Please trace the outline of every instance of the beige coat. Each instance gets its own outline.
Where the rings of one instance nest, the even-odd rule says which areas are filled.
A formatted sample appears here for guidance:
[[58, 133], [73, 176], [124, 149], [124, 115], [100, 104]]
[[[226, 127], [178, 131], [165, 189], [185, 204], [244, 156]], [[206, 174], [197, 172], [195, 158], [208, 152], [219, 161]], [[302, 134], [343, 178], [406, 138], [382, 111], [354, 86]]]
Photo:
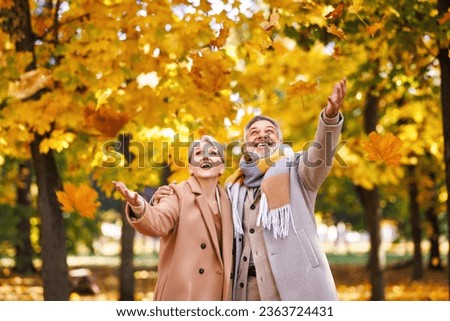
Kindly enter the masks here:
[[145, 235], [160, 237], [160, 253], [158, 269], [158, 278], [154, 296], [154, 300], [184, 301], [199, 300], [217, 301], [231, 299], [231, 285], [233, 233], [230, 201], [224, 189], [219, 186], [221, 207], [222, 239], [222, 248], [219, 248], [219, 243], [212, 215], [206, 198], [202, 194], [202, 188], [196, 178], [191, 177], [186, 181], [173, 186], [174, 194], [161, 200], [159, 204], [152, 206], [146, 205], [145, 213], [140, 219], [134, 220], [129, 217], [129, 207], [127, 206], [127, 218], [131, 225], [139, 232]]

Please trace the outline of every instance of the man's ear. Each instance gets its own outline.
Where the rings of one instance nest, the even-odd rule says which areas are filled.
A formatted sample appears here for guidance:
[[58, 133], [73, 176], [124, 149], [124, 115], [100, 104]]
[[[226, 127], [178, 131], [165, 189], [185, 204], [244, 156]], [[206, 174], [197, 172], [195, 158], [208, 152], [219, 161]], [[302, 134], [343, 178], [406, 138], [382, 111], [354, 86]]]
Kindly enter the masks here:
[[191, 166], [191, 164], [188, 165], [189, 173], [192, 177], [193, 174], [192, 164]]

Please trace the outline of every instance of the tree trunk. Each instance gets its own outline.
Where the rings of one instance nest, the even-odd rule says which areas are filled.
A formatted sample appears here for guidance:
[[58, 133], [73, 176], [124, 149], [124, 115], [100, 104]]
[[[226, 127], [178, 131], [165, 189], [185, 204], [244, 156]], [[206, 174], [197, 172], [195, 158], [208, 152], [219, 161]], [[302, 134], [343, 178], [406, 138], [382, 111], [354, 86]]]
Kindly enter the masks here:
[[371, 293], [371, 301], [380, 301], [385, 300], [385, 293], [384, 289], [385, 287], [384, 278], [380, 255], [381, 243], [380, 224], [381, 212], [378, 188], [376, 186], [373, 190], [368, 190], [361, 187], [357, 186], [357, 191], [360, 198], [365, 209], [367, 220], [368, 229], [370, 236], [370, 244], [371, 246], [369, 256], [369, 262], [368, 262], [370, 273], [370, 280], [372, 288]]
[[407, 166], [408, 178], [408, 188], [410, 203], [410, 221], [412, 232], [412, 238], [414, 246], [413, 261], [412, 280], [418, 280], [423, 278], [423, 263], [421, 247], [422, 236], [422, 232], [420, 220], [419, 205], [417, 201], [418, 191], [416, 176], [416, 166], [412, 165]]
[[[438, 57], [441, 71], [441, 100], [443, 115], [444, 149], [444, 159], [446, 167], [446, 181], [447, 191], [450, 191], [450, 60], [449, 53], [450, 47], [447, 41], [446, 46], [440, 45]], [[440, 15], [444, 15], [450, 8], [450, 2], [447, 0], [438, 0], [438, 10]], [[450, 197], [447, 197], [447, 240], [450, 241]], [[449, 301], [450, 299], [450, 246], [448, 252], [447, 267], [448, 283]]]
[[56, 195], [56, 190], [61, 189], [61, 183], [53, 153], [51, 151], [46, 154], [39, 153], [39, 146], [44, 137], [40, 135], [36, 134], [34, 140], [31, 145], [32, 156], [36, 174], [39, 189], [38, 202], [38, 209], [41, 219], [42, 266], [42, 275], [44, 290], [44, 300], [54, 301], [57, 300], [69, 300], [70, 288], [68, 277], [67, 254], [64, 223], [61, 210]]
[[133, 301], [134, 299], [135, 282], [134, 275], [134, 252], [133, 248], [134, 242], [135, 231], [132, 226], [128, 222], [125, 216], [125, 211], [124, 206], [121, 208], [122, 218], [121, 251], [120, 258], [121, 256], [121, 262], [119, 270], [120, 290], [119, 301]]
[[[381, 212], [379, 194], [377, 186], [370, 190], [361, 187], [357, 187], [357, 191], [365, 210], [369, 233], [371, 246], [370, 250], [369, 259], [370, 279], [372, 288], [371, 296], [371, 300], [376, 301], [385, 300], [385, 287], [383, 271], [380, 258], [381, 248], [381, 239], [380, 226]], [[376, 126], [378, 121], [378, 98], [371, 93], [372, 87], [369, 91], [365, 105], [364, 116], [364, 129], [367, 134], [376, 130]]]
[[22, 275], [29, 275], [36, 271], [33, 265], [32, 258], [33, 260], [33, 250], [30, 239], [30, 215], [32, 210], [31, 205], [30, 187], [31, 183], [31, 165], [29, 161], [19, 164], [19, 174], [17, 188], [17, 207], [19, 210], [20, 220], [17, 227], [19, 234], [18, 244], [16, 246], [16, 254], [14, 271]]
[[[68, 268], [66, 260], [66, 255], [65, 234], [62, 214], [56, 196], [55, 191], [61, 187], [60, 179], [53, 153], [41, 154], [39, 150], [39, 146], [44, 137], [35, 133], [35, 137], [31, 145], [32, 157], [37, 179], [37, 184], [39, 189], [38, 204], [38, 209], [41, 219], [42, 268], [41, 271], [43, 281], [44, 293], [44, 300], [69, 300], [70, 290], [68, 276]], [[19, 22], [18, 30], [14, 30], [15, 33], [24, 35], [16, 43], [16, 47], [17, 51], [26, 51], [32, 53], [33, 59], [27, 69], [32, 70], [36, 68], [34, 48], [34, 38], [31, 27], [30, 8], [27, 0], [16, 0], [15, 5], [12, 9]], [[34, 95], [31, 99], [39, 99], [39, 93]]]
[[[120, 210], [122, 217], [121, 244], [121, 254], [120, 252], [121, 261], [119, 269], [119, 284], [120, 282], [119, 297], [119, 301], [134, 301], [134, 295], [135, 286], [134, 271], [134, 241], [135, 231], [130, 224], [129, 224], [125, 215], [125, 202]], [[129, 165], [135, 157], [130, 151], [130, 141], [132, 137], [130, 134], [119, 135], [120, 147], [120, 152], [125, 156], [125, 162]]]
[[443, 270], [441, 255], [440, 257], [439, 236], [440, 234], [438, 218], [436, 214], [437, 195], [438, 194], [434, 192], [432, 199], [428, 207], [425, 212], [426, 218], [430, 227], [430, 233], [428, 237], [430, 244], [430, 250], [429, 257], [428, 268], [432, 270]]

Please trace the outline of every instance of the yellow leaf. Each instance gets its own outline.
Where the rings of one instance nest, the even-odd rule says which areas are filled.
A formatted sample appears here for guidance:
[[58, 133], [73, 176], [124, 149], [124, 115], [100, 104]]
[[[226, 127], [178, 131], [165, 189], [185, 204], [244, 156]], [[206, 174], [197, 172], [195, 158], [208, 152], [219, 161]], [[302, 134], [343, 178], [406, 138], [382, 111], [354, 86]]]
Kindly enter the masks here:
[[107, 100], [113, 91], [113, 90], [109, 88], [103, 91], [101, 90], [98, 90], [95, 94], [96, 99], [97, 97], [97, 102], [96, 111], [98, 110], [100, 106], [107, 103], [108, 102]]
[[260, 23], [260, 27], [264, 29], [265, 31], [269, 31], [275, 27], [278, 23], [280, 15], [278, 14], [278, 10], [274, 10], [270, 15], [268, 21], [263, 21], [265, 22]]
[[403, 145], [402, 141], [391, 133], [388, 133], [384, 136], [381, 135], [375, 132], [371, 132], [369, 135], [369, 141], [364, 143], [364, 148], [368, 153], [367, 159], [374, 161], [381, 161], [389, 165], [397, 166], [399, 165], [402, 154], [401, 150]]
[[343, 2], [341, 2], [334, 10], [326, 15], [325, 14], [325, 18], [329, 19], [329, 20], [333, 21], [341, 17], [344, 11], [345, 6]]
[[193, 63], [190, 76], [198, 88], [213, 93], [215, 93], [227, 87], [229, 83], [229, 75], [231, 71], [232, 63], [220, 52], [212, 52], [204, 51], [200, 54], [197, 54], [192, 57]]
[[287, 91], [288, 95], [303, 95], [310, 94], [316, 92], [317, 88], [317, 82], [310, 82], [310, 83], [303, 81], [298, 81], [289, 87]]
[[353, 5], [350, 6], [348, 10], [349, 14], [350, 13], [358, 14], [362, 7], [363, 0], [353, 0]]
[[65, 183], [63, 186], [63, 191], [57, 191], [56, 193], [58, 200], [61, 204], [61, 210], [65, 212], [78, 212], [82, 216], [88, 218], [93, 219], [97, 210], [100, 205], [100, 202], [98, 202], [98, 193], [91, 187], [84, 183], [77, 187], [73, 184], [69, 183]]
[[335, 35], [344, 40], [346, 39], [346, 35], [344, 31], [340, 28], [333, 24], [329, 25], [331, 26], [327, 26], [327, 32], [331, 34]]

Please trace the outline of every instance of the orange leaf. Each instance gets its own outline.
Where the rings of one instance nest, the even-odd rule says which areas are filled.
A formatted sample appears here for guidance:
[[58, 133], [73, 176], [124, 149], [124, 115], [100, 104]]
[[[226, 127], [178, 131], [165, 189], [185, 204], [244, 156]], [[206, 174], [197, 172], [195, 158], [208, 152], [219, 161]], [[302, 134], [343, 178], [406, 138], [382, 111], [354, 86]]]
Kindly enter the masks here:
[[265, 31], [269, 31], [275, 27], [278, 23], [280, 15], [278, 14], [278, 10], [274, 10], [270, 15], [268, 21], [263, 21], [265, 22], [260, 23], [260, 27], [264, 29]]
[[341, 2], [332, 12], [328, 13], [325, 17], [326, 18], [332, 21], [333, 21], [341, 17], [344, 11], [345, 6], [343, 2]]
[[102, 136], [107, 137], [115, 137], [117, 134], [129, 120], [130, 118], [129, 114], [118, 112], [120, 111], [115, 110], [109, 105], [103, 105], [97, 110], [91, 104], [84, 109], [84, 116], [87, 126], [99, 132]]
[[340, 47], [335, 47], [333, 52], [332, 56], [336, 61], [340, 61], [339, 60], [342, 55], [342, 51]]
[[346, 35], [344, 31], [340, 28], [333, 24], [329, 25], [331, 26], [327, 26], [327, 32], [331, 34], [335, 35], [344, 40], [346, 39]]
[[439, 25], [441, 25], [445, 23], [450, 20], [450, 10], [449, 8], [448, 12], [447, 12], [439, 19], [438, 20]]
[[381, 161], [389, 165], [397, 166], [399, 165], [402, 154], [401, 150], [402, 146], [402, 141], [391, 133], [388, 133], [384, 136], [381, 135], [375, 132], [371, 132], [369, 135], [369, 141], [364, 143], [364, 148], [368, 153], [367, 159], [374, 161]]
[[380, 22], [366, 27], [366, 31], [369, 35], [373, 37], [375, 33], [379, 30], [381, 30], [384, 26], [384, 24]]
[[70, 183], [66, 183], [62, 186], [64, 191], [57, 191], [56, 193], [58, 200], [61, 204], [61, 210], [65, 212], [78, 212], [82, 216], [88, 218], [93, 219], [96, 211], [100, 204], [98, 201], [98, 193], [92, 188], [86, 184], [82, 184], [78, 187]]
[[210, 45], [213, 46], [220, 48], [224, 46], [229, 35], [229, 27], [225, 26], [226, 27], [222, 28], [218, 37], [210, 42]]

